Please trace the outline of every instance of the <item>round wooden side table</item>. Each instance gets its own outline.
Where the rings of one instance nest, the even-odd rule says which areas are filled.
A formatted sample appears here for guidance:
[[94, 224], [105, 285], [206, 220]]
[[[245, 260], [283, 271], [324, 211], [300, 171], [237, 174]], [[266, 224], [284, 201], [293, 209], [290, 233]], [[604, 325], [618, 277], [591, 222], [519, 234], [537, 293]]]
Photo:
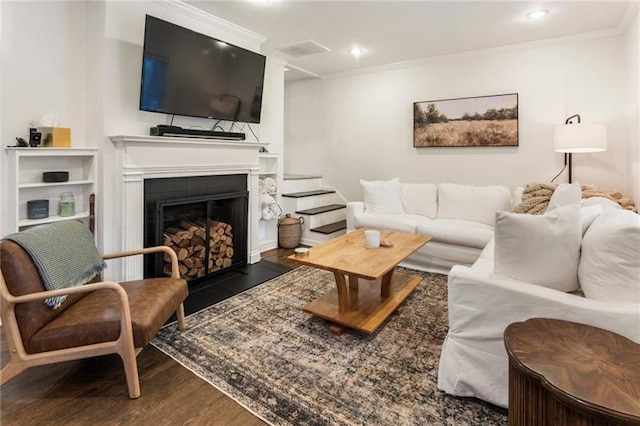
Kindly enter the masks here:
[[509, 325], [503, 334], [509, 359], [509, 426], [610, 425], [640, 425], [640, 346], [627, 338], [606, 330], [586, 325], [560, 320], [536, 318]]

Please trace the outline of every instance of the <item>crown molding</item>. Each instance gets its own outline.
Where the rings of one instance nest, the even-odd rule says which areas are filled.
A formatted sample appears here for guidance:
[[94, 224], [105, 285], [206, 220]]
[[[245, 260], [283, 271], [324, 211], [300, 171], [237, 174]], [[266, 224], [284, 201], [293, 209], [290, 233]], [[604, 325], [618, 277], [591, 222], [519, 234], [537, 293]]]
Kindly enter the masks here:
[[163, 7], [173, 12], [181, 14], [191, 19], [197, 20], [206, 24], [213, 25], [217, 28], [221, 29], [254, 44], [260, 45], [264, 43], [268, 38], [238, 25], [217, 17], [195, 7], [178, 0], [150, 0], [154, 4]]
[[322, 77], [321, 76], [312, 72], [302, 68], [289, 63], [286, 66], [291, 69], [302, 74], [303, 74], [309, 78], [315, 79], [319, 79]]

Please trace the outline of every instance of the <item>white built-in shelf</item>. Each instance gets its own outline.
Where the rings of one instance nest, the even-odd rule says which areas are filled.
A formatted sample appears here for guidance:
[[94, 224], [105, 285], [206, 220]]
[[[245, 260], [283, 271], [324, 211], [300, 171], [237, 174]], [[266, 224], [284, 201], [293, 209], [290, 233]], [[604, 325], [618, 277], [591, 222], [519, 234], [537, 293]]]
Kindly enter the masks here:
[[71, 216], [67, 216], [63, 217], [58, 215], [51, 215], [47, 218], [39, 219], [23, 219], [19, 221], [18, 225], [20, 228], [30, 226], [61, 221], [75, 219], [85, 219], [89, 217], [89, 211], [87, 210], [76, 214]]
[[40, 183], [29, 183], [19, 184], [19, 189], [36, 188], [40, 188], [60, 186], [79, 185], [91, 185], [95, 183], [93, 180], [79, 180], [77, 181], [58, 182]]
[[[6, 147], [6, 151], [8, 159], [7, 189], [8, 201], [14, 208], [10, 210], [4, 226], [7, 233], [18, 231], [22, 228], [42, 224], [73, 219], [87, 219], [89, 215], [89, 196], [96, 193], [97, 155], [98, 150], [94, 148], [38, 148]], [[38, 219], [27, 219], [27, 201], [46, 198], [49, 202], [49, 217]], [[58, 214], [60, 195], [64, 192], [73, 192], [77, 215], [62, 217]], [[69, 171], [69, 180], [65, 182], [42, 182], [42, 174], [49, 171]]]

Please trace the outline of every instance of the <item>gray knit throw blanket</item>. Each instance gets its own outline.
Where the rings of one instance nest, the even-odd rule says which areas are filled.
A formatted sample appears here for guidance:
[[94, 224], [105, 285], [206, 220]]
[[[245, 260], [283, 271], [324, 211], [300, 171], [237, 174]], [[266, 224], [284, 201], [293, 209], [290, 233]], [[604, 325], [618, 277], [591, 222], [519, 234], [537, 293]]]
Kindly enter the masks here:
[[[106, 264], [98, 252], [93, 236], [87, 227], [79, 221], [73, 220], [68, 220], [39, 226], [6, 236], [5, 239], [14, 241], [28, 252], [37, 268], [47, 290], [63, 289], [83, 285], [106, 268]], [[45, 304], [56, 310], [64, 302], [66, 296], [46, 298]]]

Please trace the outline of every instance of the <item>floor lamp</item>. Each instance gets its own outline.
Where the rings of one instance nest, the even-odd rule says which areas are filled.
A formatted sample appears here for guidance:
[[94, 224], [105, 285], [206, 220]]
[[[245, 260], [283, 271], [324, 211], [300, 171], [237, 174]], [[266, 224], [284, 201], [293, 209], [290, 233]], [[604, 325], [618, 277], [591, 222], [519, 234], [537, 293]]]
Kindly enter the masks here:
[[556, 127], [554, 134], [554, 150], [565, 154], [564, 161], [565, 168], [568, 164], [568, 173], [569, 183], [572, 183], [572, 153], [583, 153], [602, 152], [607, 150], [607, 138], [606, 127], [604, 124], [592, 123], [581, 123], [580, 115], [576, 114], [566, 119], [565, 125]]

